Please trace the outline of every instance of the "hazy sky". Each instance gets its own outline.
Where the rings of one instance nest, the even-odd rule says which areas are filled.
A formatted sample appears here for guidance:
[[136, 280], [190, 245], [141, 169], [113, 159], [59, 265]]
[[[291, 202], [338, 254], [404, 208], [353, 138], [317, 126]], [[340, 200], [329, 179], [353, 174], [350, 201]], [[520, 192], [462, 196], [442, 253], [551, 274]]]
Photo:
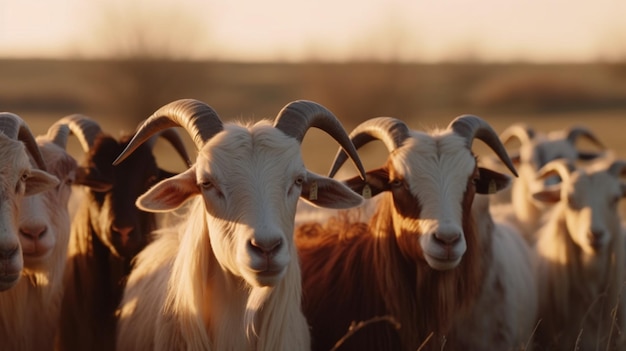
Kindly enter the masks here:
[[[66, 57], [70, 55], [85, 57], [114, 56], [131, 50], [139, 42], [156, 50], [176, 51], [179, 57], [248, 60], [296, 60], [308, 58], [342, 60], [354, 58], [370, 58], [432, 61], [445, 60], [480, 59], [494, 61], [524, 60], [529, 61], [587, 61], [597, 59], [626, 59], [626, 0], [342, 0], [263, 0], [38, 0], [0, 0], [0, 57]], [[145, 33], [143, 43], [135, 33]]]

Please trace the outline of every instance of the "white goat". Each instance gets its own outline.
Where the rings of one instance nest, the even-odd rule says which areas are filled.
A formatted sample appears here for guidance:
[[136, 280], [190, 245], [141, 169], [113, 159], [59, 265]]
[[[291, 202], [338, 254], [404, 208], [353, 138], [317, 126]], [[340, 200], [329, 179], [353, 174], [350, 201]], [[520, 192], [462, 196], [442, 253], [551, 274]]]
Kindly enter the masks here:
[[124, 158], [136, 147], [156, 131], [174, 126], [183, 126], [193, 138], [199, 153], [196, 162], [187, 171], [159, 183], [138, 199], [137, 205], [146, 211], [163, 212], [175, 209], [192, 199], [189, 212], [180, 226], [166, 231], [138, 255], [126, 287], [119, 315], [117, 350], [183, 349], [190, 350], [306, 350], [310, 348], [308, 327], [301, 311], [300, 294], [300, 271], [292, 236], [297, 199], [302, 196], [319, 206], [341, 208], [359, 205], [362, 198], [340, 182], [306, 171], [300, 153], [300, 143], [309, 127], [317, 127], [331, 134], [350, 154], [364, 174], [354, 147], [337, 119], [328, 110], [313, 102], [297, 101], [289, 104], [279, 113], [273, 127], [267, 120], [252, 125], [222, 124], [217, 115], [209, 106], [194, 100], [179, 100], [163, 107], [144, 123], [120, 158]]
[[[0, 116], [0, 158], [3, 162], [0, 171], [0, 292], [7, 290], [16, 285], [21, 276], [24, 265], [18, 231], [19, 211], [22, 200], [25, 196], [33, 195], [52, 188], [59, 183], [57, 178], [45, 172], [45, 166], [40, 152], [30, 130], [26, 124], [19, 116], [4, 111]], [[26, 149], [30, 152], [39, 168], [32, 168]]]
[[[383, 323], [367, 327], [367, 331], [351, 336], [343, 346], [355, 350], [414, 350], [418, 349], [483, 350], [506, 350], [521, 346], [528, 341], [535, 321], [536, 303], [531, 252], [519, 234], [494, 222], [489, 214], [487, 198], [477, 199], [474, 194], [491, 194], [508, 185], [509, 177], [477, 166], [477, 161], [471, 150], [472, 141], [477, 138], [485, 142], [515, 174], [515, 170], [493, 129], [484, 120], [467, 114], [452, 121], [447, 129], [425, 133], [411, 130], [400, 120], [387, 117], [374, 118], [359, 125], [350, 135], [357, 148], [373, 140], [382, 140], [390, 154], [384, 167], [367, 172], [366, 183], [356, 178], [346, 182], [356, 192], [380, 196], [375, 213], [367, 224], [336, 220], [326, 227], [318, 225], [297, 228], [297, 240], [303, 275], [304, 310], [311, 327], [313, 349], [328, 350], [347, 332], [351, 323], [390, 314], [400, 325], [398, 332]], [[337, 170], [347, 157], [340, 152], [330, 174]]]
[[555, 350], [623, 350], [626, 345], [622, 328], [626, 326], [624, 289], [625, 277], [625, 259], [624, 236], [621, 231], [618, 209], [619, 200], [626, 196], [626, 184], [620, 181], [620, 176], [626, 174], [626, 161], [601, 159], [583, 167], [575, 168], [560, 160], [551, 162], [542, 168], [539, 175], [541, 179], [554, 175], [560, 176], [562, 182], [534, 194], [537, 200], [555, 205], [546, 222], [539, 231], [536, 246], [538, 257], [538, 280], [540, 303], [540, 324], [537, 330], [538, 349]]
[[[69, 129], [61, 120], [50, 127], [47, 134], [36, 138], [48, 171], [60, 179], [60, 183], [56, 188], [27, 197], [22, 200], [19, 221], [19, 231], [24, 261], [24, 269], [22, 278], [16, 286], [0, 295], [0, 344], [3, 350], [53, 350], [59, 323], [60, 305], [63, 291], [62, 280], [66, 259], [69, 239], [70, 223], [68, 203], [71, 192], [71, 187], [76, 175], [77, 163], [65, 150]], [[31, 155], [31, 163], [36, 164]]]
[[538, 180], [536, 176], [539, 169], [549, 162], [553, 160], [562, 158], [571, 162], [579, 160], [590, 160], [601, 155], [601, 152], [582, 151], [577, 147], [577, 143], [582, 137], [603, 150], [604, 146], [588, 128], [581, 126], [575, 126], [565, 130], [552, 131], [548, 133], [537, 133], [527, 125], [518, 123], [511, 126], [500, 134], [500, 138], [505, 145], [514, 140], [518, 140], [520, 145], [517, 153], [511, 156], [512, 160], [518, 171], [519, 177], [513, 181], [510, 191], [510, 204], [503, 206], [495, 203], [503, 203], [502, 199], [498, 200], [503, 194], [508, 194], [506, 190], [498, 194], [492, 207], [494, 217], [505, 220], [518, 228], [530, 243], [535, 242], [535, 234], [541, 223], [542, 214], [550, 207], [532, 198], [532, 193], [544, 188], [544, 181]]

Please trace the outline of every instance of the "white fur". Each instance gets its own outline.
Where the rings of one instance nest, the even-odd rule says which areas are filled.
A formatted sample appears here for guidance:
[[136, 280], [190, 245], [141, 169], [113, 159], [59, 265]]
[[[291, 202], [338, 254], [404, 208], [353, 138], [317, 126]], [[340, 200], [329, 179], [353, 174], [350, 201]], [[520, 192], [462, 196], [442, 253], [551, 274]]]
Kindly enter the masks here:
[[[516, 226], [529, 243], [533, 243], [536, 239], [536, 232], [542, 224], [543, 215], [551, 206], [536, 200], [532, 197], [533, 193], [545, 187], [544, 180], [538, 180], [536, 176], [539, 169], [549, 162], [556, 159], [564, 159], [570, 162], [575, 162], [579, 157], [579, 151], [574, 143], [568, 140], [566, 130], [558, 130], [547, 133], [536, 133], [534, 137], [526, 142], [522, 142], [519, 149], [519, 162], [516, 166], [519, 177], [513, 180], [510, 190], [510, 202], [495, 201], [493, 206], [500, 207], [494, 211], [494, 216], [500, 220], [506, 221]], [[501, 197], [508, 192], [504, 191], [498, 194], [496, 198]]]
[[[76, 167], [76, 162], [60, 147], [43, 137], [38, 137], [38, 143], [48, 170], [62, 181], [58, 187], [23, 199], [19, 218], [20, 236], [25, 258], [25, 267], [21, 279], [15, 287], [0, 294], [0, 350], [53, 350], [58, 325], [62, 292], [62, 280], [69, 238], [70, 222], [68, 207], [68, 202], [71, 191], [71, 185]], [[37, 236], [39, 230], [44, 232], [36, 239], [26, 233]]]
[[486, 273], [482, 293], [468, 314], [458, 320], [452, 334], [452, 339], [460, 340], [460, 344], [475, 350], [499, 349], [496, 344], [504, 350], [532, 350], [532, 328], [536, 326], [537, 318], [538, 300], [534, 292], [537, 288], [535, 283], [536, 261], [534, 253], [526, 243], [517, 228], [505, 222], [492, 222], [489, 212], [489, 197], [477, 194], [472, 207], [472, 211], [483, 240], [489, 240], [491, 244], [490, 268]]
[[[226, 125], [224, 130], [209, 140], [199, 152], [196, 162], [189, 170], [158, 184], [137, 200], [143, 209], [163, 212], [172, 210], [188, 200], [193, 202], [181, 225], [166, 230], [138, 256], [128, 282], [119, 313], [117, 350], [185, 349], [190, 350], [306, 350], [310, 348], [308, 327], [300, 306], [301, 285], [300, 271], [293, 241], [294, 219], [297, 201], [302, 189], [314, 180], [332, 185], [328, 192], [342, 186], [349, 195], [351, 190], [335, 181], [307, 172], [302, 161], [298, 142], [263, 121], [252, 126]], [[281, 241], [268, 258], [251, 245], [254, 241], [262, 246]], [[337, 202], [339, 208], [357, 205], [353, 197], [352, 204]], [[180, 198], [166, 199], [176, 189]], [[273, 270], [273, 274], [258, 274], [265, 269]]]
[[[488, 264], [484, 273], [484, 286], [478, 299], [466, 315], [459, 315], [449, 336], [447, 348], [456, 349], [454, 345], [464, 349], [480, 350], [487, 349], [506, 349], [523, 346], [530, 339], [535, 320], [537, 301], [534, 292], [534, 271], [532, 254], [515, 229], [504, 223], [494, 223], [489, 210], [489, 197], [477, 194], [474, 199], [471, 214], [467, 214], [468, 209], [461, 206], [466, 185], [476, 165], [475, 158], [465, 144], [465, 138], [445, 132], [434, 132], [430, 135], [414, 132], [409, 140], [391, 156], [395, 171], [408, 182], [411, 193], [421, 200], [422, 210], [419, 222], [422, 234], [420, 242], [428, 263], [434, 269], [454, 269], [463, 256], [466, 246], [461, 220], [466, 214], [474, 217], [478, 237], [486, 248], [482, 260]], [[435, 239], [456, 234], [462, 234], [454, 246], [446, 251]], [[458, 260], [445, 262], [427, 258], [430, 252], [440, 256], [446, 254], [450, 256], [458, 255]], [[402, 228], [405, 224], [398, 224], [395, 229]]]
[[[619, 350], [625, 346], [622, 328], [626, 324], [624, 290], [625, 246], [617, 203], [624, 195], [620, 180], [606, 171], [607, 160], [601, 160], [583, 168], [578, 168], [562, 181], [560, 188], [560, 199], [539, 231], [536, 249], [539, 259], [539, 272], [538, 279], [541, 323], [538, 332], [542, 342], [552, 350], [572, 350], [576, 344], [581, 350], [610, 349], [607, 345], [607, 340], [610, 336]], [[600, 233], [595, 249], [589, 239], [590, 232]]]

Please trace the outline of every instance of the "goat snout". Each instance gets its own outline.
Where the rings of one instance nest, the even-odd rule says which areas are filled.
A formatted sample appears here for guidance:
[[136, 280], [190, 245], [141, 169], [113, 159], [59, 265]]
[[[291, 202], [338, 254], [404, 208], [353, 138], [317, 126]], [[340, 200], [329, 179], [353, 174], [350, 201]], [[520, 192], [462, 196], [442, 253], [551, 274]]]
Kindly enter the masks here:
[[33, 241], [38, 241], [44, 237], [48, 231], [48, 227], [44, 224], [35, 224], [31, 225], [27, 225], [21, 226], [19, 230], [21, 235], [26, 238]]
[[461, 236], [461, 233], [457, 232], [437, 232], [434, 234], [434, 238], [439, 244], [448, 246], [456, 244], [460, 240]]
[[260, 255], [270, 257], [277, 253], [280, 249], [283, 243], [282, 238], [273, 238], [265, 240], [252, 239], [249, 241], [249, 245], [253, 252], [255, 252]]
[[134, 229], [134, 227], [132, 226], [118, 226], [114, 224], [114, 225], [110, 226], [113, 233], [119, 235], [120, 238], [123, 245], [125, 245], [129, 239], [130, 236]]
[[18, 254], [19, 254], [20, 249], [19, 245], [15, 244], [17, 245], [6, 248], [0, 248], [0, 260], [9, 260], [11, 259]]

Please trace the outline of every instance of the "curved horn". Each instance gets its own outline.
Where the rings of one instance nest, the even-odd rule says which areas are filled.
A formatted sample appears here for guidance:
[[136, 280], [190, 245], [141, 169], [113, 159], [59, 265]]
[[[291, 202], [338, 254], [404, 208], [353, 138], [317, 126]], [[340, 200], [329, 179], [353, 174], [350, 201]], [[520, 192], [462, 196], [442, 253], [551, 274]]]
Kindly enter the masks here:
[[622, 160], [616, 160], [612, 162], [613, 163], [609, 166], [608, 171], [609, 173], [617, 178], [619, 178], [624, 175], [626, 174], [626, 161]]
[[537, 179], [544, 179], [554, 175], [558, 175], [561, 179], [563, 181], [569, 178], [570, 175], [575, 169], [574, 165], [562, 159], [558, 159], [549, 162], [543, 167], [539, 170], [537, 175]]
[[[378, 117], [367, 120], [360, 124], [350, 133], [350, 137], [354, 146], [358, 149], [364, 145], [374, 140], [379, 140], [383, 142], [389, 152], [399, 148], [409, 136], [409, 127], [402, 121], [392, 117]], [[346, 160], [347, 156], [343, 150], [339, 150], [336, 155], [331, 169], [329, 173], [329, 177], [333, 177]]]
[[50, 126], [47, 132], [47, 138], [57, 145], [65, 150], [67, 146], [68, 137], [71, 132], [70, 127], [66, 124], [61, 124], [57, 122]]
[[14, 140], [22, 141], [25, 145], [27, 150], [33, 158], [40, 169], [45, 171], [47, 169], [39, 148], [31, 131], [25, 121], [17, 115], [9, 112], [0, 113], [0, 131], [4, 133], [8, 137]]
[[280, 111], [275, 120], [274, 127], [282, 131], [286, 134], [302, 142], [304, 136], [309, 128], [314, 127], [318, 128], [324, 131], [334, 138], [347, 153], [353, 161], [359, 172], [362, 179], [365, 179], [365, 171], [355, 148], [345, 130], [335, 115], [320, 104], [311, 101], [301, 100], [297, 100], [288, 104]]
[[161, 137], [168, 141], [174, 148], [177, 152], [180, 157], [181, 157], [188, 167], [191, 167], [192, 162], [188, 154], [183, 141], [179, 133], [174, 129], [168, 128], [152, 136], [147, 142], [152, 149], [158, 138]]
[[493, 150], [500, 159], [515, 176], [518, 176], [517, 172], [510, 158], [498, 136], [489, 124], [479, 117], [471, 115], [463, 115], [456, 118], [448, 125], [448, 129], [453, 130], [456, 134], [466, 138], [467, 144], [466, 142], [467, 147], [471, 149], [473, 140], [476, 138], [482, 141]]
[[[69, 129], [71, 133], [75, 135], [79, 141], [84, 152], [89, 152], [93, 147], [95, 141], [98, 136], [103, 133], [99, 124], [94, 120], [84, 115], [78, 114], [72, 114], [60, 119], [51, 126], [48, 131], [48, 136], [55, 140], [58, 138], [52, 138], [50, 133], [54, 133], [54, 129], [59, 128], [58, 126], [66, 125]], [[64, 149], [67, 142], [67, 136], [63, 144]]]
[[513, 138], [517, 138], [523, 146], [529, 143], [533, 139], [534, 139], [536, 134], [533, 128], [525, 124], [518, 123], [510, 126], [503, 131], [500, 135], [500, 137], [502, 144], [506, 144], [508, 142]]
[[180, 99], [165, 105], [159, 109], [153, 114], [140, 126], [135, 135], [123, 151], [113, 163], [113, 165], [117, 165], [127, 157], [140, 145], [156, 133], [162, 130], [173, 127], [182, 127], [188, 132], [195, 144], [198, 150], [213, 136], [223, 130], [223, 125], [218, 115], [213, 108], [203, 102], [192, 99]]
[[578, 138], [583, 137], [602, 149], [605, 149], [605, 147], [601, 141], [593, 134], [591, 130], [585, 127], [579, 126], [574, 126], [568, 131], [567, 138], [568, 142], [574, 145], [578, 139]]

